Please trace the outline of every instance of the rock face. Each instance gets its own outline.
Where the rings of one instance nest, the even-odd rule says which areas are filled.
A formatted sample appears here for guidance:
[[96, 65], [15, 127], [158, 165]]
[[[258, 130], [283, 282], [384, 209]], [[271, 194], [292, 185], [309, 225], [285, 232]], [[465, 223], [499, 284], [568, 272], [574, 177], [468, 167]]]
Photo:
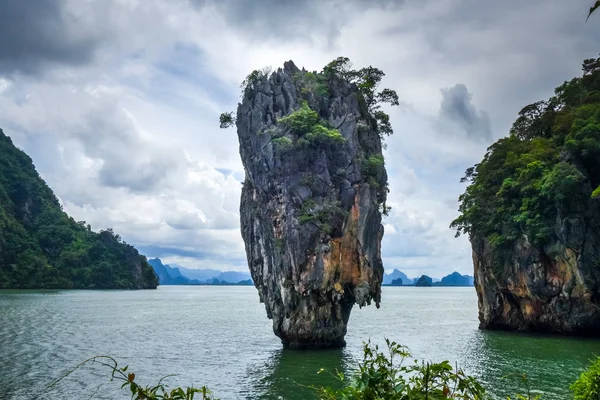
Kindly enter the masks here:
[[[356, 86], [336, 76], [323, 77], [315, 84], [314, 74], [298, 69], [291, 61], [285, 63], [283, 68], [256, 82], [246, 89], [242, 103], [238, 106], [236, 123], [240, 146], [240, 152], [246, 175], [241, 197], [241, 230], [251, 274], [275, 333], [287, 348], [322, 348], [343, 346], [348, 321], [353, 305], [365, 306], [373, 301], [379, 306], [383, 269], [380, 252], [383, 229], [381, 222], [381, 205], [385, 203], [387, 179], [381, 156], [381, 141], [377, 129]], [[319, 114], [320, 126], [307, 133], [295, 124], [283, 123], [281, 119], [307, 107]], [[343, 138], [330, 134], [336, 130]]]
[[600, 328], [600, 228], [600, 215], [597, 202], [590, 199], [589, 203], [582, 204], [582, 213], [578, 219], [561, 219], [557, 225], [558, 241], [541, 248], [534, 247], [524, 238], [515, 245], [511, 257], [505, 260], [501, 268], [495, 267], [494, 253], [486, 240], [472, 239], [475, 271], [475, 285], [478, 297], [480, 328], [567, 333], [597, 336]]

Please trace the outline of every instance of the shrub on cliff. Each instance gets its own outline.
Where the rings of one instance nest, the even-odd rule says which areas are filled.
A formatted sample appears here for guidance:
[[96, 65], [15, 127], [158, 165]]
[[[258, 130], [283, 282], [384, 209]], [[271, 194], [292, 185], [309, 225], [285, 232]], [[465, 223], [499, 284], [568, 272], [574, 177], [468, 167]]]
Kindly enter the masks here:
[[320, 146], [328, 144], [342, 144], [345, 140], [338, 130], [329, 127], [327, 122], [320, 120], [317, 112], [311, 109], [306, 101], [302, 101], [299, 109], [287, 116], [279, 119], [278, 123], [282, 124], [288, 128], [291, 132], [299, 137], [297, 141], [298, 145], [315, 146]]

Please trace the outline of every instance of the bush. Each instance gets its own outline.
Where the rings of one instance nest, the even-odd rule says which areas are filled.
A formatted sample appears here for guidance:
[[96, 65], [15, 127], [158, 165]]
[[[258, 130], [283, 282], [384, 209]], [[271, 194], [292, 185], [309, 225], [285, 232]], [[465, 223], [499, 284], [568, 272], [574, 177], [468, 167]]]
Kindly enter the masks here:
[[[479, 382], [474, 378], [465, 374], [461, 369], [454, 369], [447, 360], [440, 363], [418, 362], [407, 362], [411, 355], [407, 348], [386, 339], [388, 356], [380, 351], [378, 345], [373, 345], [369, 342], [364, 344], [363, 353], [363, 362], [344, 388], [336, 391], [328, 388], [316, 388], [321, 400], [376, 400], [380, 399], [393, 400], [428, 399], [461, 399], [476, 400], [485, 399], [485, 390]], [[346, 383], [346, 377], [338, 371], [334, 376], [341, 381]]]
[[371, 176], [376, 177], [383, 170], [384, 164], [384, 160], [383, 155], [375, 155], [369, 157], [364, 161], [363, 168], [363, 174], [366, 176]]
[[287, 137], [284, 136], [273, 139], [272, 142], [278, 150], [282, 152], [286, 152], [292, 150], [293, 148], [293, 143], [291, 139]]
[[302, 138], [306, 140], [305, 144], [310, 144], [314, 145], [327, 144], [344, 143], [345, 140], [341, 134], [337, 129], [331, 129], [326, 127], [322, 124], [318, 124], [313, 127], [311, 131]]
[[[127, 387], [131, 393], [131, 399], [152, 400], [192, 400], [195, 398], [199, 400], [217, 400], [206, 386], [200, 388], [190, 387], [185, 388], [177, 387], [170, 390], [163, 380], [172, 375], [168, 375], [160, 379], [156, 385], [152, 386], [142, 386], [135, 381], [136, 376], [135, 373], [128, 371], [128, 366], [120, 367], [115, 359], [109, 356], [95, 356], [81, 363], [50, 384], [47, 389], [49, 389], [55, 386], [78, 369], [89, 363], [96, 363], [111, 370], [111, 380], [116, 380], [122, 382], [121, 389]], [[88, 398], [93, 398], [93, 394]]]
[[287, 126], [294, 133], [300, 136], [304, 135], [311, 131], [315, 125], [319, 124], [319, 117], [317, 112], [311, 109], [306, 101], [302, 101], [299, 109], [287, 116], [279, 119], [278, 122]]
[[317, 146], [329, 144], [343, 143], [345, 140], [339, 131], [330, 127], [326, 121], [320, 120], [317, 112], [311, 109], [306, 101], [302, 101], [299, 109], [287, 116], [279, 119], [278, 122], [287, 126], [291, 132], [299, 136], [298, 144], [302, 146]]
[[600, 358], [596, 358], [588, 368], [587, 370], [583, 372], [577, 380], [570, 387], [574, 395], [574, 400], [600, 400]]
[[312, 93], [317, 95], [322, 98], [326, 98], [329, 97], [329, 89], [326, 83], [326, 78], [324, 74], [321, 73], [309, 72], [308, 71], [304, 72], [302, 71], [297, 73], [294, 77], [297, 82], [301, 88], [301, 93], [305, 95]]

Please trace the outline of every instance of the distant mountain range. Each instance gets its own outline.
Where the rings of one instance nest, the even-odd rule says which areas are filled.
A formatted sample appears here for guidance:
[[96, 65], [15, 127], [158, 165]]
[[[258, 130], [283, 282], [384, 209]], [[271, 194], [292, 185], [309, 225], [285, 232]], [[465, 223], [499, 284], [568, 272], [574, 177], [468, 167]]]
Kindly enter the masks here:
[[[246, 272], [228, 271], [224, 272], [219, 270], [211, 269], [193, 269], [187, 268], [174, 264], [169, 265], [163, 264], [159, 258], [148, 259], [148, 262], [158, 276], [160, 285], [251, 285], [253, 284], [250, 274]], [[473, 286], [474, 282], [473, 277], [468, 275], [462, 275], [458, 272], [454, 272], [440, 279], [434, 278], [424, 275], [417, 278], [409, 278], [405, 273], [395, 268], [391, 273], [384, 275], [382, 284], [388, 286], [415, 286], [420, 279], [421, 283], [417, 286], [421, 286], [426, 282], [433, 286]]]
[[469, 275], [462, 275], [458, 272], [454, 272], [442, 278], [443, 279], [432, 278], [426, 275], [416, 278], [409, 278], [405, 273], [395, 268], [390, 274], [384, 274], [383, 285], [398, 286], [415, 286], [420, 279], [421, 281], [421, 285], [425, 282], [429, 283], [433, 286], [474, 286], [474, 278]]
[[208, 269], [192, 269], [186, 268], [176, 265], [166, 265], [158, 258], [148, 260], [148, 262], [158, 276], [160, 285], [252, 285], [253, 283], [249, 273], [243, 272], [229, 271], [223, 272], [218, 270]]

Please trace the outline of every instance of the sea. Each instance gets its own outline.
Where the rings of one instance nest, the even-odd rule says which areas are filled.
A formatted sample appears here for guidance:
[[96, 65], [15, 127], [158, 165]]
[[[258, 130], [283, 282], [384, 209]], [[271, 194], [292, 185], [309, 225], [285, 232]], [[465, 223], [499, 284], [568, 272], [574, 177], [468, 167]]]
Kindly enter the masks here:
[[[600, 340], [479, 330], [476, 292], [472, 287], [383, 287], [381, 307], [354, 308], [351, 315], [344, 349], [320, 351], [285, 350], [275, 335], [254, 287], [232, 286], [162, 286], [155, 290], [131, 291], [86, 291], [64, 290], [48, 291], [0, 290], [0, 399], [129, 399], [132, 395], [115, 380], [111, 380], [111, 369], [98, 362], [88, 363], [74, 370], [81, 362], [96, 356], [111, 356], [121, 368], [127, 365], [138, 383], [151, 386], [168, 375], [162, 382], [169, 386], [207, 386], [219, 399], [315, 399], [317, 387], [339, 387], [336, 372], [352, 375], [362, 358], [363, 344], [368, 341], [384, 349], [386, 338], [407, 346], [415, 359], [436, 362], [446, 360], [480, 379], [493, 398], [503, 399], [518, 392], [541, 393], [543, 399], [569, 399], [569, 386], [600, 351]], [[53, 381], [68, 375], [51, 387]]]

